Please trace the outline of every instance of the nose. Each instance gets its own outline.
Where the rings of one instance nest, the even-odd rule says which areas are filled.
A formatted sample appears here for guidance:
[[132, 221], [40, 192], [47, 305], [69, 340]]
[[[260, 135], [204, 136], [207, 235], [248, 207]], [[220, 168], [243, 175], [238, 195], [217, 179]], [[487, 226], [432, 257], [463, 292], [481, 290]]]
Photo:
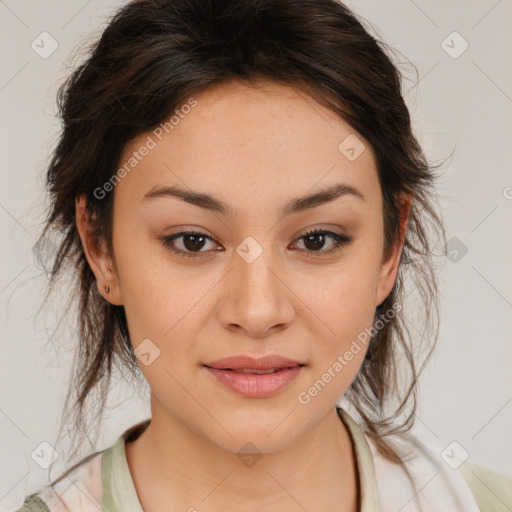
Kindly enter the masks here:
[[266, 249], [251, 263], [235, 252], [233, 256], [233, 266], [227, 277], [227, 286], [217, 310], [218, 318], [224, 328], [235, 331], [244, 330], [247, 337], [261, 338], [269, 335], [272, 330], [278, 331], [283, 329], [293, 321], [295, 313], [292, 284], [286, 281], [291, 279], [276, 259], [272, 257], [270, 249]]

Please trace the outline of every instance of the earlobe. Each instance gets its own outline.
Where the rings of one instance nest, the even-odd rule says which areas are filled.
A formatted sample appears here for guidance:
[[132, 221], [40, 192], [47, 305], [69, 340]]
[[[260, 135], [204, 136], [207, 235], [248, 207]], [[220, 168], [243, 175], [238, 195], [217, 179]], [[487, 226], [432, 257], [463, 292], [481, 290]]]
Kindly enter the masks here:
[[400, 201], [400, 236], [399, 240], [396, 244], [386, 260], [382, 264], [380, 269], [375, 298], [375, 305], [376, 307], [382, 304], [393, 288], [397, 275], [406, 233], [406, 228], [411, 206], [411, 198], [407, 196]]
[[87, 197], [83, 194], [76, 198], [75, 202], [76, 222], [84, 253], [91, 269], [95, 277], [99, 293], [110, 303], [116, 305], [122, 305], [119, 289], [117, 275], [113, 267], [111, 259], [108, 255], [105, 240], [99, 239], [92, 234], [92, 226], [90, 217], [90, 213], [87, 207]]

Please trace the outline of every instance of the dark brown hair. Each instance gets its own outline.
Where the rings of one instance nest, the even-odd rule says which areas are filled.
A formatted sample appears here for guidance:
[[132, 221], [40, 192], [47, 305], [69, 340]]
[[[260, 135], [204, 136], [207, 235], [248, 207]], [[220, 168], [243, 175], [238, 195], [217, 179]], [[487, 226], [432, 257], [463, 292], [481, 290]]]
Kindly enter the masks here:
[[[337, 0], [141, 0], [128, 3], [115, 14], [97, 42], [92, 45], [88, 56], [59, 89], [58, 100], [63, 129], [46, 174], [52, 204], [39, 243], [56, 228], [62, 235], [51, 263], [50, 290], [66, 266], [76, 278], [76, 293], [69, 300], [78, 302], [76, 357], [64, 411], [75, 435], [87, 433], [85, 414], [93, 405], [101, 418], [113, 369], [117, 366], [143, 382], [128, 333], [124, 307], [108, 304], [98, 292], [94, 276], [86, 260], [75, 223], [75, 197], [85, 194], [96, 237], [104, 237], [111, 252], [113, 192], [100, 199], [93, 192], [116, 173], [124, 147], [136, 136], [156, 127], [193, 95], [223, 81], [236, 80], [256, 86], [260, 79], [295, 86], [338, 114], [371, 144], [375, 153], [382, 192], [385, 233], [385, 255], [400, 239], [400, 199], [404, 193], [412, 198], [398, 276], [393, 290], [375, 312], [375, 320], [398, 303], [402, 309], [373, 335], [364, 363], [346, 395], [360, 416], [363, 430], [372, 438], [385, 456], [398, 461], [398, 456], [385, 438], [391, 434], [408, 431], [415, 421], [419, 348], [424, 344], [429, 356], [437, 338], [438, 324], [437, 293], [430, 228], [444, 240], [444, 227], [432, 203], [435, 166], [427, 161], [413, 133], [409, 113], [401, 91], [403, 76], [392, 61], [393, 50], [375, 37], [350, 10]], [[413, 319], [419, 331], [412, 335], [404, 316], [408, 309], [403, 301], [406, 280], [419, 293], [424, 319]]]

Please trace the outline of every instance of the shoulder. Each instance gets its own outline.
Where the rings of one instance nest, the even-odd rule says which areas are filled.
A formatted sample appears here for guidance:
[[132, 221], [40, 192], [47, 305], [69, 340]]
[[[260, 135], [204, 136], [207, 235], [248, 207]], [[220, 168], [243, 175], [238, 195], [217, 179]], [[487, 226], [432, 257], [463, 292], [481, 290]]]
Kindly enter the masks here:
[[46, 504], [41, 497], [36, 493], [34, 493], [25, 498], [22, 507], [13, 512], [50, 512]]
[[[84, 458], [65, 471], [61, 476], [50, 484], [38, 489], [26, 497], [20, 509], [12, 512], [97, 512], [103, 510], [103, 503], [106, 489], [107, 502], [111, 501], [111, 489], [113, 482], [124, 476], [124, 481], [130, 481], [129, 470], [125, 460], [125, 442], [138, 436], [148, 425], [151, 419], [147, 419], [132, 426], [123, 432], [112, 445], [105, 449], [94, 453]], [[136, 496], [134, 488], [131, 495], [132, 502], [136, 502]], [[126, 492], [126, 488], [122, 487], [120, 493]]]
[[102, 473], [101, 468], [103, 452], [96, 452], [83, 459], [70, 468], [56, 480], [49, 485], [40, 488], [26, 497], [20, 509], [14, 512], [62, 512], [67, 511], [96, 512], [102, 509]]
[[402, 463], [397, 464], [382, 456], [375, 446], [371, 446], [378, 489], [382, 503], [400, 508], [406, 505], [412, 510], [477, 512], [499, 512], [512, 510], [512, 479], [487, 468], [461, 460], [455, 465], [452, 459], [449, 464], [443, 455], [445, 449], [440, 446], [422, 441], [414, 435], [396, 436], [394, 446], [402, 459]]
[[512, 477], [495, 471], [480, 465], [466, 462], [459, 469], [465, 480], [470, 488], [481, 511], [482, 512], [509, 512], [512, 508]]

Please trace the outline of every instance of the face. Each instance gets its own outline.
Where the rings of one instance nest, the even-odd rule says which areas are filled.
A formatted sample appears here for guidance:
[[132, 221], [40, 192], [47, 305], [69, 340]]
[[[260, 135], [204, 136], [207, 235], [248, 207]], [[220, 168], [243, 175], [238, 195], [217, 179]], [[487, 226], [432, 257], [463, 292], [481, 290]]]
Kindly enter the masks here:
[[[140, 135], [126, 147], [119, 167], [132, 160], [111, 192], [114, 196], [113, 244], [115, 263], [87, 249], [88, 260], [98, 279], [98, 289], [110, 303], [124, 305], [132, 342], [141, 369], [152, 390], [153, 422], [174, 422], [228, 450], [237, 451], [247, 442], [253, 442], [261, 452], [273, 452], [302, 438], [328, 414], [356, 376], [367, 351], [360, 334], [372, 326], [375, 309], [388, 295], [396, 278], [399, 248], [384, 262], [382, 198], [374, 155], [369, 143], [338, 116], [295, 88], [270, 83], [257, 89], [235, 82], [219, 84], [195, 96], [168, 127]], [[292, 362], [272, 361], [266, 365], [280, 368], [275, 374], [246, 374], [241, 361], [215, 362], [233, 356], [280, 356]], [[106, 283], [112, 289], [108, 295], [103, 291]], [[85, 247], [85, 230], [79, 226]], [[316, 196], [329, 188], [333, 193]]]

